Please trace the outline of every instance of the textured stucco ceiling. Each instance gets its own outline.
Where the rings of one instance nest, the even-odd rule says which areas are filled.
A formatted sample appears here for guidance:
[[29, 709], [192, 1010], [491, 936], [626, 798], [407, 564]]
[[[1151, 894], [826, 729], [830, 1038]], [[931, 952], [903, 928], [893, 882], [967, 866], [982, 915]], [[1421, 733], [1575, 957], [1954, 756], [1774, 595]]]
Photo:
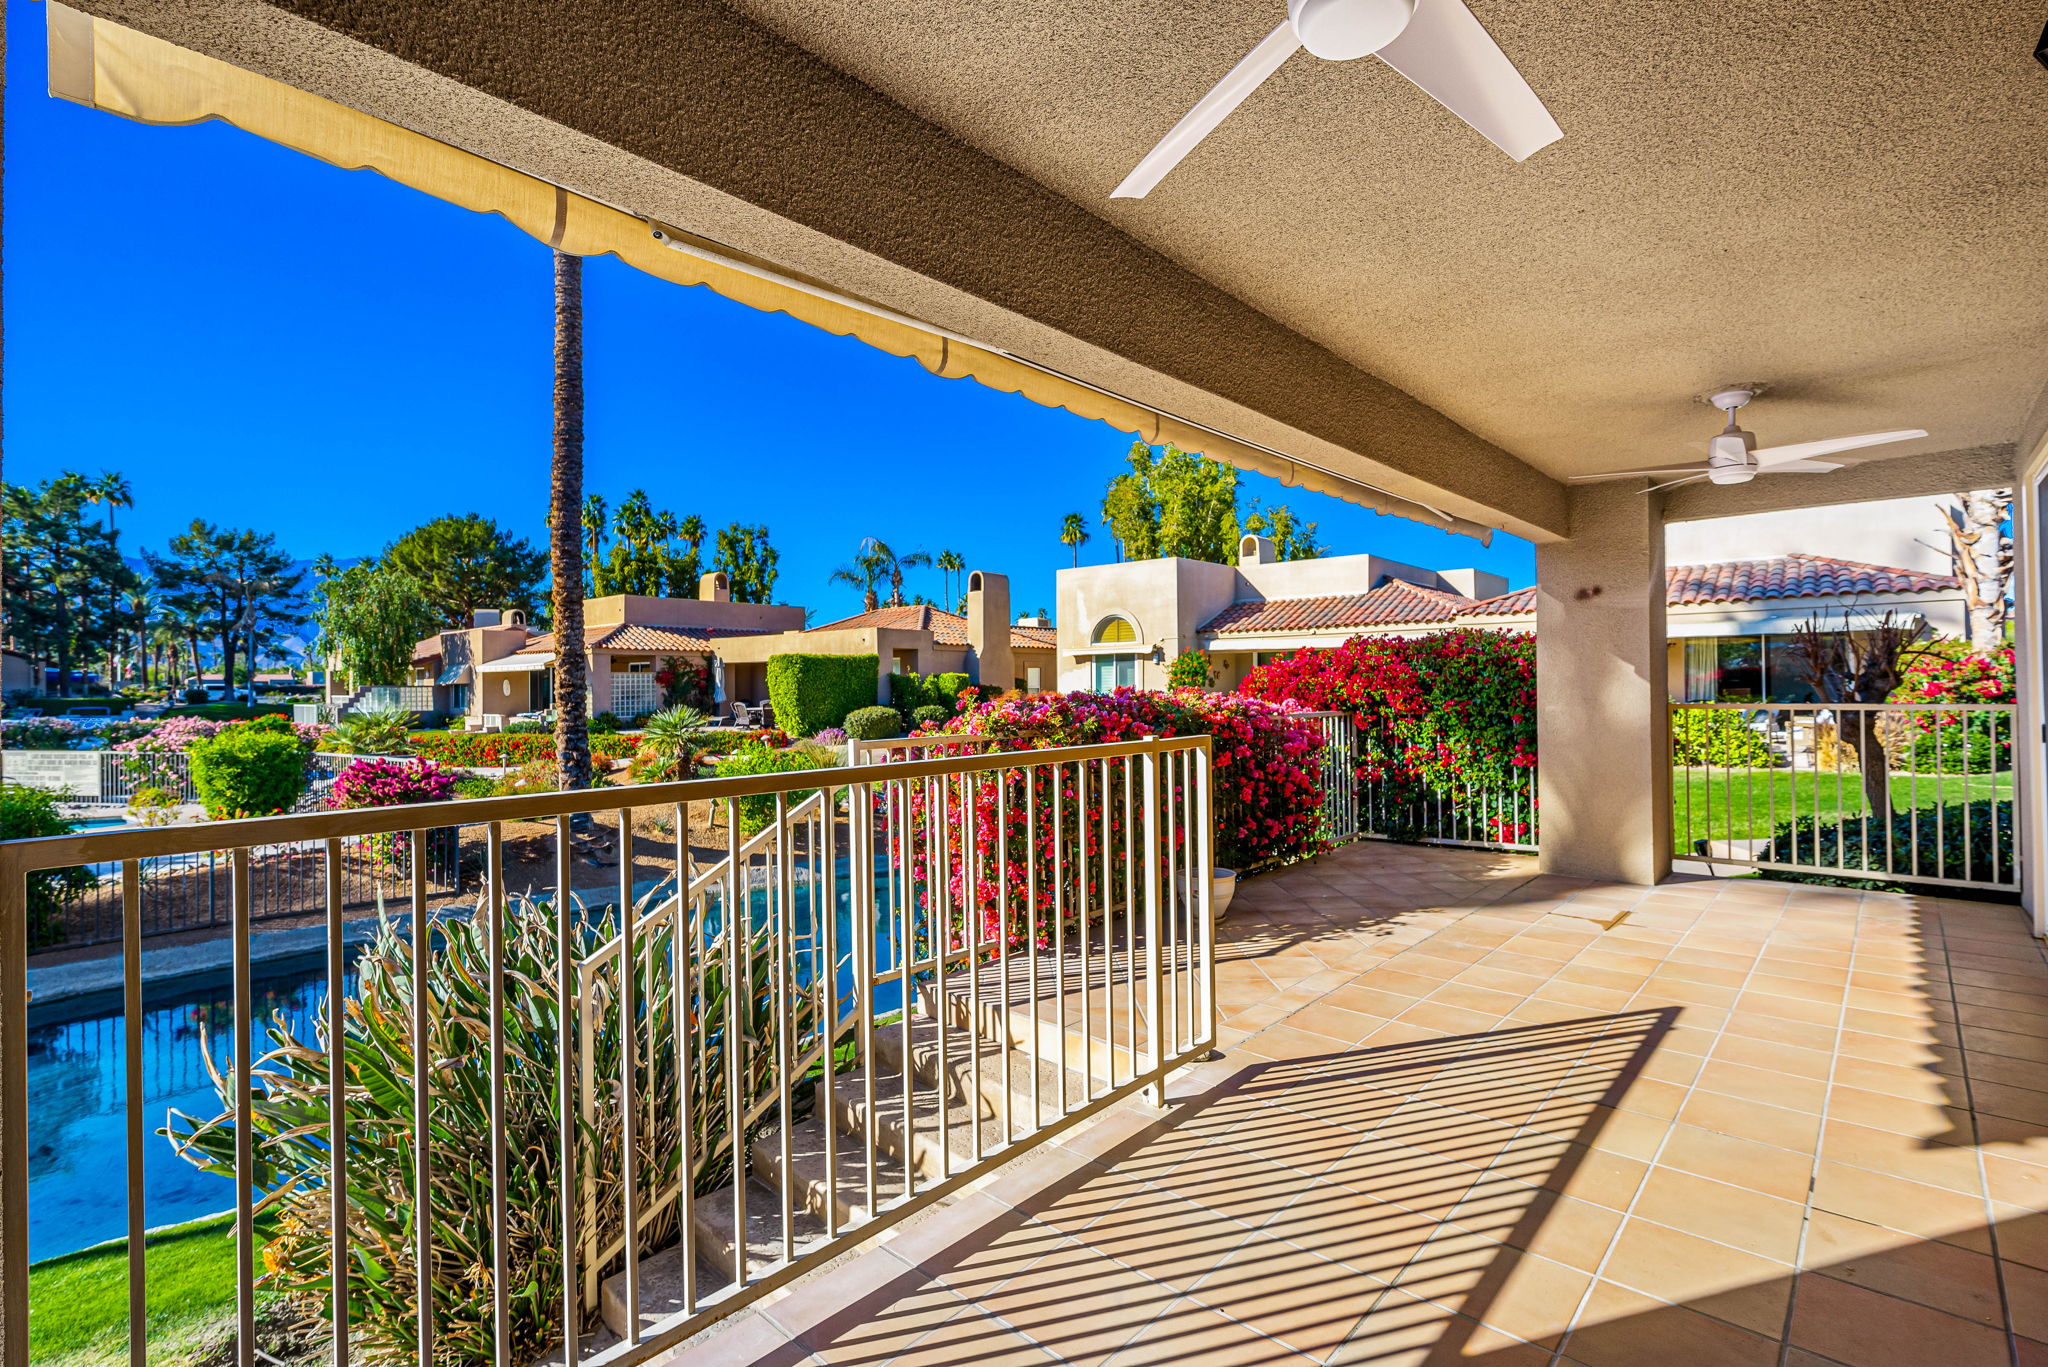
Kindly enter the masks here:
[[2048, 373], [2048, 74], [2030, 56], [2041, 13], [2034, 3], [1729, 3], [1701, 7], [1604, 0], [1475, 0], [1473, 7], [1559, 118], [1566, 137], [1518, 167], [1375, 60], [1333, 65], [1298, 54], [1145, 201], [1110, 201], [1107, 194], [1148, 146], [1281, 15], [1277, 0], [1041, 0], [1015, 5], [935, 6], [924, 0], [734, 0], [742, 12], [1553, 476], [1695, 458], [1717, 419], [1693, 397], [1725, 381], [1765, 380], [1771, 391], [1744, 416], [1766, 445], [1880, 428], [1926, 427], [1929, 439], [1872, 453], [1889, 458], [2014, 440]]

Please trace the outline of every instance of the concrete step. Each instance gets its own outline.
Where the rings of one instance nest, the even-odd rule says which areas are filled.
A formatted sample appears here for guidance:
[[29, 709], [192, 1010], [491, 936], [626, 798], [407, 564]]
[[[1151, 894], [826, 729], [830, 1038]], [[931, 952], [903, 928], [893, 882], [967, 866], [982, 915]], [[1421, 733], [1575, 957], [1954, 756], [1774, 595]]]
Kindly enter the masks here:
[[[699, 1301], [732, 1284], [736, 1224], [731, 1185], [696, 1198], [692, 1209], [697, 1251], [696, 1288]], [[640, 1321], [644, 1328], [684, 1308], [684, 1273], [683, 1244], [679, 1241], [645, 1257], [640, 1261]], [[746, 1244], [749, 1270], [756, 1276], [782, 1259], [782, 1204], [776, 1192], [755, 1180], [746, 1186]], [[601, 1313], [606, 1326], [623, 1337], [628, 1325], [624, 1271], [605, 1279], [601, 1288]], [[799, 1202], [792, 1225], [798, 1255], [826, 1240], [824, 1226]]]

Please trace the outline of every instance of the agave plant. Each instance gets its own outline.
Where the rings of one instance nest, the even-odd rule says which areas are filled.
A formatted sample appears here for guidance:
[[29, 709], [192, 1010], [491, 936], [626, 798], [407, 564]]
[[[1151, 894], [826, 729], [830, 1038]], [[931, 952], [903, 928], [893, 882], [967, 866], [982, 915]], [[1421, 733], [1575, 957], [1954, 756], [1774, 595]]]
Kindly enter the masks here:
[[696, 751], [713, 726], [712, 718], [699, 709], [688, 705], [676, 705], [656, 711], [644, 720], [634, 768], [636, 777], [645, 782], [667, 782], [690, 777]]
[[335, 742], [347, 753], [377, 755], [408, 755], [415, 751], [410, 739], [415, 713], [394, 703], [374, 702], [355, 708], [335, 726]]
[[[410, 939], [387, 921], [359, 959], [354, 993], [339, 998], [349, 1142], [347, 1202], [352, 1347], [363, 1362], [412, 1362], [418, 1300], [425, 1284], [436, 1324], [436, 1367], [492, 1363], [491, 1062], [503, 1058], [510, 1303], [515, 1361], [530, 1361], [561, 1337], [561, 1114], [556, 1100], [565, 1065], [583, 1073], [585, 1105], [573, 1116], [580, 1209], [596, 1211], [595, 1223], [578, 1227], [579, 1267], [607, 1272], [623, 1259], [621, 959], [612, 915], [579, 919], [571, 938], [579, 993], [565, 1014], [557, 994], [558, 938], [552, 905], [513, 897], [503, 925], [503, 1055], [491, 1050], [490, 931], [486, 919], [448, 918], [436, 927], [441, 943], [416, 973]], [[634, 1090], [644, 1253], [677, 1238], [675, 1192], [682, 1161], [676, 1014], [679, 999], [688, 1025], [694, 1190], [719, 1187], [731, 1174], [726, 1026], [731, 943], [717, 914], [688, 923], [688, 973], [681, 973], [673, 917], [635, 936]], [[265, 1242], [259, 1285], [284, 1295], [315, 1331], [330, 1313], [329, 1052], [336, 998], [317, 1011], [307, 1040], [280, 1014], [267, 1027], [271, 1047], [253, 1065], [252, 1139]], [[775, 1007], [791, 1003], [799, 1048], [816, 1041], [818, 975], [799, 964], [777, 974], [773, 939], [756, 911], [746, 945], [747, 990], [737, 1014], [745, 1108], [773, 1121]], [[173, 1110], [165, 1133], [181, 1156], [210, 1173], [234, 1174], [237, 1079], [214, 1072], [222, 1113], [202, 1121]], [[422, 1043], [433, 1067], [428, 1201], [415, 1196], [413, 1071]], [[432, 1221], [433, 1263], [423, 1272], [416, 1262], [416, 1221]], [[428, 992], [428, 1036], [418, 1041], [412, 1027], [416, 987]], [[565, 1060], [564, 1041], [581, 1035], [580, 1057]]]

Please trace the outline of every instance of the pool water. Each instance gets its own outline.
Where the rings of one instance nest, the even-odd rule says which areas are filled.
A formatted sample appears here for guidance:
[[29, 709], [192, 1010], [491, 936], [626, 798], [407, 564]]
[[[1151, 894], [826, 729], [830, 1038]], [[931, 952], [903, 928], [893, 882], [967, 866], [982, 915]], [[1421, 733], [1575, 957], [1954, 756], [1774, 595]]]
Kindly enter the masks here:
[[[82, 1019], [30, 1027], [28, 1062], [31, 1262], [126, 1235], [126, 1043], [123, 1013], [119, 1005]], [[223, 986], [145, 997], [142, 1031], [143, 1090], [147, 1131], [144, 1162], [145, 1222], [150, 1227], [188, 1220], [233, 1207], [234, 1184], [185, 1162], [158, 1133], [172, 1108], [203, 1120], [223, 1110], [205, 1063], [207, 1053], [223, 1068], [233, 1057], [231, 990]], [[312, 1020], [326, 991], [325, 968], [256, 978], [253, 983], [252, 1045], [258, 1057], [267, 1046], [266, 1025], [274, 1012], [283, 1012], [303, 1038], [310, 1037]]]
[[[56, 1256], [126, 1234], [126, 1047], [123, 1012], [118, 1001], [80, 1019], [32, 1026], [29, 1032], [30, 1261]], [[234, 1057], [232, 991], [226, 983], [203, 989], [171, 987], [145, 997], [143, 1029], [143, 1092], [147, 1125], [143, 1183], [146, 1226], [152, 1228], [229, 1210], [235, 1202], [232, 1180], [206, 1173], [179, 1157], [160, 1132], [173, 1108], [202, 1121], [224, 1109], [206, 1067], [208, 1053], [223, 1070]], [[309, 1042], [328, 987], [325, 965], [259, 975], [253, 981], [252, 1058], [269, 1048], [268, 1022], [282, 1012], [298, 1038]], [[842, 863], [835, 930], [838, 999], [852, 1001], [849, 889]], [[809, 939], [812, 921], [808, 888], [795, 887], [791, 938], [799, 953]], [[871, 1009], [880, 1016], [896, 1011], [901, 1002], [901, 985], [887, 982], [874, 993]], [[872, 962], [884, 972], [896, 962], [895, 945], [885, 931], [874, 945]], [[749, 917], [757, 927], [768, 923], [767, 891], [754, 890]], [[714, 894], [705, 919], [705, 934], [716, 934], [723, 919]], [[888, 906], [886, 879], [878, 879], [878, 898]]]

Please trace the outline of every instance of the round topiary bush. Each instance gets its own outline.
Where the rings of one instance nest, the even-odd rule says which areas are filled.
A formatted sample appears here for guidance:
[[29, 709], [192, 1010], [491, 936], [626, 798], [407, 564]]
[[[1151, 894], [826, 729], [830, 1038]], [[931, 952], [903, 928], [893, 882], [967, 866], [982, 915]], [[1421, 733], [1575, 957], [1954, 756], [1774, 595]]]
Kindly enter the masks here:
[[245, 725], [227, 727], [214, 737], [194, 743], [188, 751], [193, 784], [209, 818], [219, 819], [280, 813], [293, 807], [306, 785], [306, 752], [290, 729], [276, 730]]
[[953, 709], [938, 705], [925, 705], [914, 709], [911, 715], [913, 726], [942, 726], [953, 717]]
[[872, 706], [854, 710], [847, 715], [842, 727], [849, 737], [860, 740], [876, 740], [896, 738], [903, 734], [902, 720], [895, 708], [884, 706]]

